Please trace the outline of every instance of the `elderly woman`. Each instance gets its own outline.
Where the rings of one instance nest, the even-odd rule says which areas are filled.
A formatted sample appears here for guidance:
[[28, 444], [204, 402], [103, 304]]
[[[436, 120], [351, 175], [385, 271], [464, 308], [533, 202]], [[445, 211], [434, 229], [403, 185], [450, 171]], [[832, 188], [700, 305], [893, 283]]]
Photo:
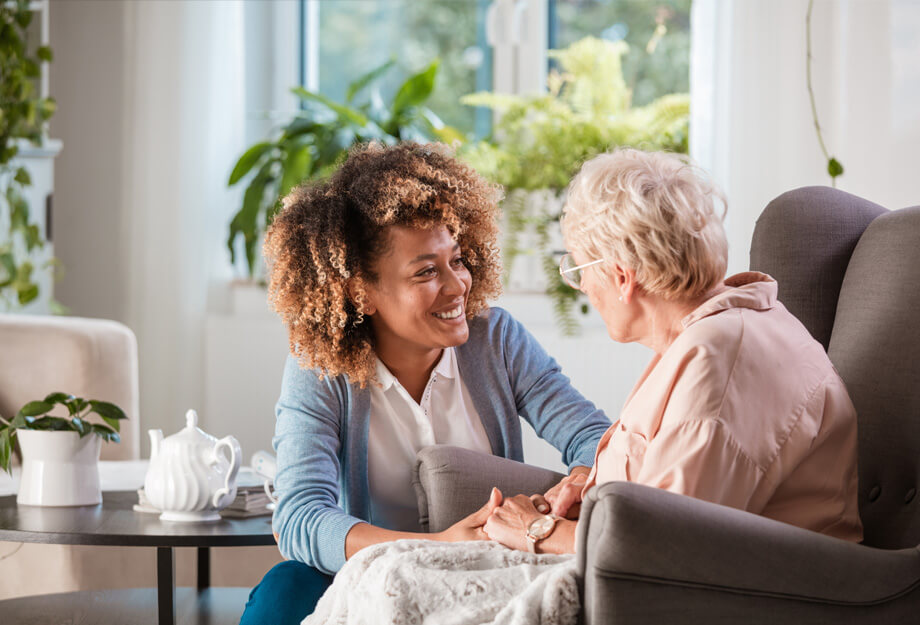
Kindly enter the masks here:
[[[593, 469], [582, 485], [572, 483], [548, 495], [554, 515], [567, 515], [589, 487], [616, 479], [632, 481], [740, 509], [847, 540], [860, 541], [863, 533], [857, 510], [857, 444], [855, 411], [843, 383], [821, 346], [777, 299], [777, 283], [769, 276], [749, 271], [723, 280], [727, 262], [727, 245], [721, 219], [713, 206], [718, 195], [696, 169], [674, 155], [625, 149], [599, 156], [585, 164], [570, 186], [562, 223], [568, 253], [559, 268], [568, 284], [585, 292], [616, 342], [640, 342], [655, 353], [627, 400], [618, 419], [601, 438]], [[490, 537], [510, 547], [553, 553], [574, 552], [575, 521], [540, 514], [529, 497], [517, 496], [493, 511], [484, 529]]]
[[486, 303], [500, 292], [500, 266], [496, 246], [498, 190], [451, 156], [444, 146], [407, 143], [392, 147], [358, 146], [330, 180], [294, 190], [268, 232], [265, 249], [270, 269], [270, 299], [288, 329], [290, 350], [276, 411], [277, 491], [280, 499], [272, 521], [282, 555], [290, 560], [273, 568], [253, 591], [242, 620], [243, 625], [300, 623], [348, 558], [366, 546], [411, 537], [445, 541], [486, 540], [482, 527], [497, 500], [440, 534], [421, 534], [411, 474], [420, 447], [445, 443], [522, 461], [521, 415], [560, 452], [573, 473], [565, 483], [584, 479], [609, 419], [574, 389], [555, 363], [511, 315]]

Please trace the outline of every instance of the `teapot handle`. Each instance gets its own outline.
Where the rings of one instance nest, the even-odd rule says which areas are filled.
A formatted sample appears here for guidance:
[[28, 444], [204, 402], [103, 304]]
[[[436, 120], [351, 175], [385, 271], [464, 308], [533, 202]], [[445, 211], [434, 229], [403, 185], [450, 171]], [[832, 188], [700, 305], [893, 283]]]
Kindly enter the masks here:
[[228, 450], [230, 455], [230, 468], [225, 479], [224, 486], [216, 491], [212, 498], [212, 505], [216, 508], [220, 508], [220, 500], [229, 494], [234, 490], [231, 485], [235, 480], [241, 464], [241, 449], [238, 441], [232, 436], [226, 436], [218, 441], [215, 445], [214, 450], [215, 461], [218, 456], [220, 449], [225, 446]]

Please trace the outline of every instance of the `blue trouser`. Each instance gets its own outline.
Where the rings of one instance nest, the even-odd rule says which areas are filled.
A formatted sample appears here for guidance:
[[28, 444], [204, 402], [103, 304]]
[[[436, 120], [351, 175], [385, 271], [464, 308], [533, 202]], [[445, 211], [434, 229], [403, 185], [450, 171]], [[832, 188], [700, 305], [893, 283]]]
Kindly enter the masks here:
[[274, 566], [251, 592], [239, 625], [298, 625], [308, 615], [312, 613], [320, 597], [332, 583], [333, 577], [325, 574], [312, 567], [296, 561], [285, 561]]

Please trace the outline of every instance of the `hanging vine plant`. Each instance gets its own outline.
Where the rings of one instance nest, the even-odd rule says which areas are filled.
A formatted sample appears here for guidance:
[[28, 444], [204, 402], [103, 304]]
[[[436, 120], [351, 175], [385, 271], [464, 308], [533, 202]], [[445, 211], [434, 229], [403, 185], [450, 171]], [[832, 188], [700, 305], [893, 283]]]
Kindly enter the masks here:
[[810, 102], [813, 121], [820, 148], [827, 162], [827, 172], [831, 178], [832, 187], [836, 188], [836, 178], [844, 173], [843, 165], [834, 157], [830, 155], [823, 138], [820, 124], [818, 118], [817, 110], [812, 82], [812, 73], [811, 69], [812, 61], [811, 20], [814, 0], [810, 0], [808, 6], [806, 14], [806, 79]]
[[23, 190], [32, 183], [28, 170], [13, 163], [21, 144], [26, 141], [38, 146], [42, 143], [46, 123], [55, 112], [55, 101], [36, 94], [36, 82], [41, 76], [40, 63], [52, 61], [52, 50], [46, 46], [40, 47], [33, 53], [29, 49], [27, 31], [33, 16], [28, 0], [15, 0], [0, 3], [0, 305], [8, 309], [27, 304], [39, 296], [39, 287], [34, 278], [36, 270], [31, 259], [34, 252], [44, 247], [45, 241], [39, 226], [31, 221], [29, 205]]

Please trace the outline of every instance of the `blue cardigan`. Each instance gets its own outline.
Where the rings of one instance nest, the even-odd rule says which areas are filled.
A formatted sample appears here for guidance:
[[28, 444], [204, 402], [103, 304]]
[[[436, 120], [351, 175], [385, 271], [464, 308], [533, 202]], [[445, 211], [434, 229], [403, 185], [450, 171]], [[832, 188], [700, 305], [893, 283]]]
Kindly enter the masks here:
[[[296, 358], [289, 356], [285, 367], [280, 398], [276, 407], [276, 429], [273, 441], [278, 463], [275, 487], [279, 500], [273, 518], [273, 530], [278, 534], [280, 551], [286, 558], [300, 561], [331, 575], [345, 564], [345, 537], [353, 525], [362, 522], [377, 524], [370, 513], [367, 456], [370, 403], [369, 389], [360, 389], [344, 376], [319, 378], [315, 371], [300, 368]], [[459, 371], [469, 391], [495, 455], [523, 462], [520, 416], [526, 419], [538, 434], [562, 452], [563, 462], [569, 466], [592, 466], [598, 441], [611, 423], [604, 414], [575, 390], [555, 362], [520, 323], [501, 308], [492, 308], [469, 321], [469, 341], [456, 348]]]

